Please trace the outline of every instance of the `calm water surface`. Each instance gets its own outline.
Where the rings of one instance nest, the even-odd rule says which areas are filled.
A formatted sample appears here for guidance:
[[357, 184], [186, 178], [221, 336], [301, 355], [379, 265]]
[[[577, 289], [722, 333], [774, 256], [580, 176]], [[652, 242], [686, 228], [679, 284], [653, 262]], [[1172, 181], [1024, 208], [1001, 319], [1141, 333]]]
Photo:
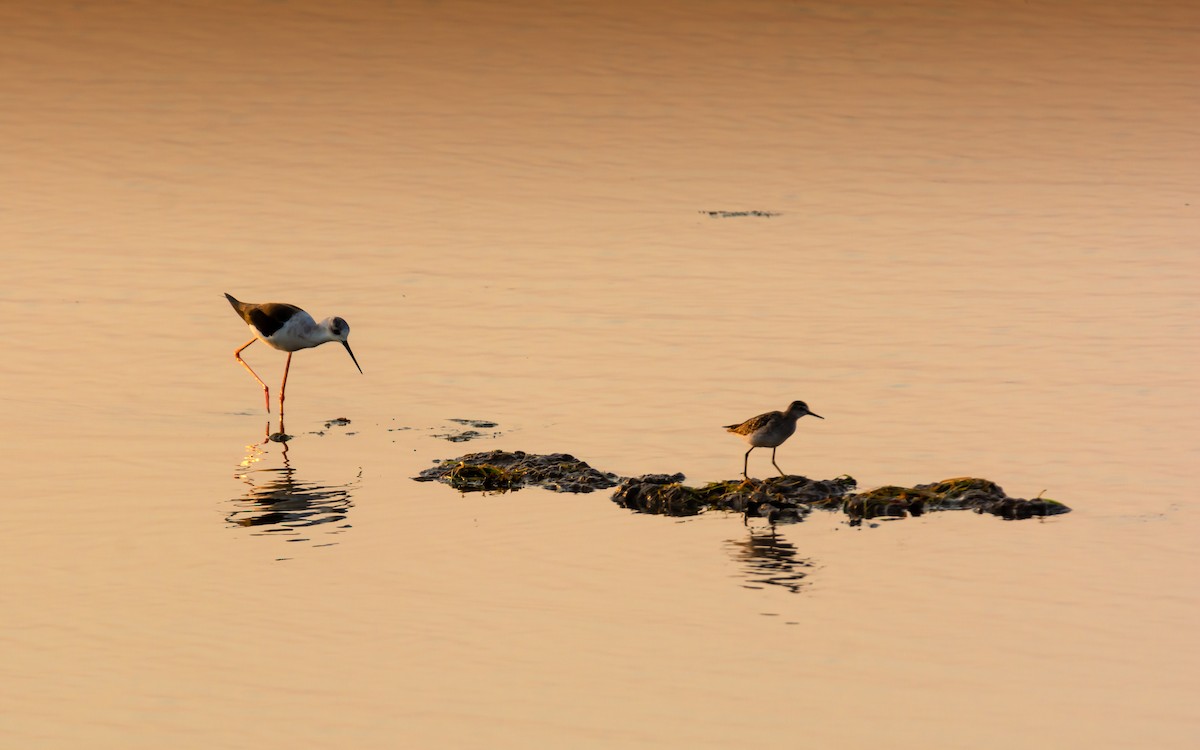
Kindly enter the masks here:
[[[6, 528], [1, 549], [0, 745], [16, 747], [796, 747], [1194, 747], [1200, 739], [1195, 480], [1197, 400], [1197, 10], [1182, 1], [1135, 8], [1074, 3], [652, 3], [566, 8], [550, 3], [148, 3], [10, 3], [0, 6], [3, 272]], [[571, 453], [620, 475], [682, 471], [693, 484], [736, 476], [744, 445], [718, 428], [800, 398], [827, 419], [805, 420], [777, 457], [787, 471], [824, 479], [848, 472], [865, 487], [983, 475], [1021, 498], [1044, 492], [1076, 509], [1057, 519], [1011, 523], [972, 514], [939, 514], [853, 529], [831, 514], [772, 530], [719, 513], [681, 520], [628, 514], [603, 494], [467, 496], [409, 479], [437, 459], [490, 448]], [[363, 376], [335, 346], [298, 353], [288, 382], [288, 445], [259, 444], [269, 428], [258, 388], [229, 355], [249, 337], [220, 294], [288, 302], [349, 319]], [[278, 382], [285, 357], [259, 344], [244, 354], [270, 384]], [[495, 421], [478, 441], [448, 443], [456, 418]], [[711, 217], [720, 211], [772, 211], [773, 217]], [[772, 468], [762, 451], [752, 454], [752, 474]]]

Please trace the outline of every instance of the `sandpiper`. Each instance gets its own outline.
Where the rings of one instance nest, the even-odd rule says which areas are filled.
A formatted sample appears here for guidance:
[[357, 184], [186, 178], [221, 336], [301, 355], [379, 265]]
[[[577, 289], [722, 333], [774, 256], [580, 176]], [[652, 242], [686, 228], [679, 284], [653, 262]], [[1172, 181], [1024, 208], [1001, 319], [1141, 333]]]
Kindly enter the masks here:
[[785, 412], [773, 411], [758, 415], [739, 424], [724, 426], [727, 431], [743, 436], [751, 446], [744, 456], [743, 476], [748, 479], [748, 458], [753, 449], [759, 447], [772, 447], [772, 463], [782, 476], [787, 476], [775, 461], [775, 450], [794, 433], [798, 419], [806, 415], [824, 419], [820, 415], [813, 413], [803, 401], [793, 401]]
[[251, 329], [256, 336], [235, 351], [235, 358], [255, 379], [263, 388], [267, 412], [270, 412], [268, 387], [239, 354], [257, 340], [262, 340], [274, 349], [289, 352], [279, 395], [280, 412], [282, 416], [286, 385], [292, 354], [298, 350], [315, 347], [326, 342], [335, 341], [342, 343], [361, 374], [361, 368], [348, 343], [349, 324], [341, 317], [329, 317], [318, 323], [304, 310], [291, 304], [277, 303], [254, 304], [241, 302], [226, 292], [225, 296], [235, 310]]

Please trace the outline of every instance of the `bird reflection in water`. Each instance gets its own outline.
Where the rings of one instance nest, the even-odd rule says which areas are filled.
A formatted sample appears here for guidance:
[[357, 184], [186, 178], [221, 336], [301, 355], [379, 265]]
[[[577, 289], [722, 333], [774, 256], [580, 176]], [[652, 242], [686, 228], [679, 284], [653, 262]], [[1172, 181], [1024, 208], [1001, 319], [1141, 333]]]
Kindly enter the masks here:
[[[286, 443], [279, 443], [282, 449], [280, 456], [282, 465], [277, 467], [260, 466], [269, 455], [263, 444], [247, 445], [248, 452], [235, 475], [248, 487], [243, 496], [230, 500], [235, 509], [225, 517], [231, 525], [253, 529], [254, 535], [277, 535], [291, 542], [313, 541], [311, 537], [317, 526], [323, 534], [340, 534], [351, 527], [346, 518], [352, 505], [351, 493], [361, 478], [361, 472], [351, 483], [340, 485], [325, 485], [299, 480], [296, 470], [291, 464]], [[327, 546], [337, 543], [330, 541], [316, 546]]]
[[768, 585], [782, 587], [793, 593], [800, 591], [807, 575], [807, 570], [813, 567], [813, 562], [806, 558], [796, 558], [796, 547], [778, 534], [773, 525], [768, 529], [748, 528], [749, 538], [727, 540], [726, 545], [743, 568], [743, 574], [747, 579], [746, 588], [761, 589]]

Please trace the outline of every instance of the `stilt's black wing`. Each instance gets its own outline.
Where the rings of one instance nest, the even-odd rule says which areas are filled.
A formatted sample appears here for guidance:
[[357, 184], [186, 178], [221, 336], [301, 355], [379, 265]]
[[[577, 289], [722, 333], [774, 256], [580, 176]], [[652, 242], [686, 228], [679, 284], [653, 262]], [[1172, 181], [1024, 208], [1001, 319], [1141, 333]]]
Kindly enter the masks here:
[[268, 337], [274, 334], [288, 322], [294, 315], [302, 310], [294, 305], [278, 303], [255, 304], [240, 302], [227, 293], [225, 295], [233, 307], [248, 325], [252, 325], [263, 337]]
[[254, 308], [249, 314], [249, 322], [264, 336], [270, 337], [281, 328], [297, 313], [303, 310], [293, 305], [282, 303], [267, 303]]

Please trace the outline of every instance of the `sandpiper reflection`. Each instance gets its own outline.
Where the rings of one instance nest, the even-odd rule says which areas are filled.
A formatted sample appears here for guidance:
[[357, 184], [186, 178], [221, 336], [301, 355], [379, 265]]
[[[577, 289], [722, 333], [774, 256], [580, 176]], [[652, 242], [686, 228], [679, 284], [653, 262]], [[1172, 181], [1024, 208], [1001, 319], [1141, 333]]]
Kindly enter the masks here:
[[800, 590], [807, 575], [807, 571], [813, 567], [813, 562], [806, 558], [796, 558], [796, 547], [778, 534], [773, 526], [762, 529], [750, 527], [747, 538], [727, 540], [726, 545], [741, 564], [743, 574], [747, 580], [744, 587], [760, 589], [767, 585], [780, 586], [795, 594]]
[[[313, 541], [314, 534], [330, 535], [339, 534], [352, 527], [347, 518], [352, 507], [351, 492], [358, 484], [361, 474], [350, 483], [339, 485], [325, 485], [300, 479], [288, 456], [287, 443], [278, 443], [280, 465], [265, 466], [271, 456], [266, 447], [260, 444], [247, 446], [248, 453], [239, 466], [236, 477], [248, 487], [242, 496], [230, 500], [235, 509], [225, 517], [231, 525], [252, 529], [254, 534], [280, 536], [291, 542]], [[335, 544], [335, 540], [324, 540], [319, 546]]]

